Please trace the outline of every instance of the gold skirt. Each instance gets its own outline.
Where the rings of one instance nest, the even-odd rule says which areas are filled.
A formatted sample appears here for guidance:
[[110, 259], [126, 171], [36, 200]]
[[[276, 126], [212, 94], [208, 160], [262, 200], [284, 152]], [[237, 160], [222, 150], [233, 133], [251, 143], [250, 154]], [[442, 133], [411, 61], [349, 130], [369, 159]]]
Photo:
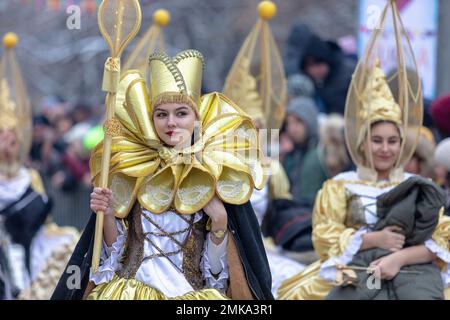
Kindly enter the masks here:
[[[333, 287], [333, 284], [322, 279], [319, 274], [321, 262], [317, 261], [310, 265], [296, 275], [285, 280], [278, 289], [278, 300], [320, 300], [325, 299]], [[450, 300], [450, 286], [444, 290], [445, 300]]]
[[333, 287], [332, 284], [319, 277], [320, 265], [320, 261], [317, 261], [307, 267], [298, 274], [285, 280], [278, 289], [278, 300], [321, 300], [326, 297]]
[[109, 282], [101, 284], [95, 287], [87, 297], [86, 300], [226, 300], [230, 299], [215, 289], [204, 289], [196, 291], [191, 291], [181, 296], [173, 297], [168, 297], [158, 290], [134, 279], [127, 279], [114, 275], [113, 279]]

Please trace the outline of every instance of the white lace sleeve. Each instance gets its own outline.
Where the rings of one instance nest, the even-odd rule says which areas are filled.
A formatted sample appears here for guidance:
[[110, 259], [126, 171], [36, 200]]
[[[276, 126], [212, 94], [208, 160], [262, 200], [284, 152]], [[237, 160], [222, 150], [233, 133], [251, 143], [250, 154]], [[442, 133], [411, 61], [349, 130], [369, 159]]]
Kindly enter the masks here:
[[444, 249], [431, 239], [430, 239], [425, 242], [425, 246], [432, 252], [435, 254], [443, 261], [447, 264], [445, 271], [441, 272], [442, 277], [444, 285], [445, 288], [450, 287], [450, 252]]
[[332, 282], [336, 281], [336, 264], [346, 265], [352, 261], [354, 256], [358, 252], [361, 247], [363, 240], [363, 235], [369, 231], [366, 227], [362, 227], [353, 235], [348, 245], [342, 255], [337, 257], [332, 257], [325, 261], [321, 266], [319, 276], [327, 281]]
[[97, 285], [111, 281], [115, 273], [119, 268], [120, 264], [119, 260], [123, 253], [124, 246], [126, 239], [126, 231], [120, 221], [116, 219], [116, 224], [118, 228], [119, 234], [116, 241], [109, 248], [103, 240], [102, 253], [100, 259], [100, 265], [97, 272], [95, 273], [90, 272], [90, 281], [92, 281]]
[[221, 244], [215, 245], [210, 238], [209, 234], [208, 232], [207, 239], [205, 242], [204, 249], [202, 254], [201, 269], [203, 276], [206, 282], [207, 287], [216, 289], [222, 292], [225, 292], [227, 288], [228, 273], [227, 254], [226, 250], [227, 244], [228, 235], [226, 235]]

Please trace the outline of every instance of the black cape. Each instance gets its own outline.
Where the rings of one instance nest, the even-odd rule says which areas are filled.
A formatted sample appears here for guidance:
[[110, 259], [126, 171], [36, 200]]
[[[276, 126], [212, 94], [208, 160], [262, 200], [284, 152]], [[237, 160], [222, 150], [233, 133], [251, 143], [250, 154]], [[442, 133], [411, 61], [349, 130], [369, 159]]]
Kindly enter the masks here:
[[5, 230], [10, 237], [12, 243], [22, 245], [25, 251], [25, 264], [28, 272], [31, 274], [31, 244], [38, 231], [44, 224], [52, 208], [52, 202], [50, 198], [44, 197], [32, 189], [34, 188], [30, 185], [22, 196], [17, 200], [11, 203], [6, 207], [0, 211], [0, 220], [3, 220]]
[[[271, 291], [271, 274], [261, 235], [260, 227], [250, 202], [242, 205], [232, 205], [224, 203], [228, 216], [228, 227], [235, 242], [240, 256], [249, 286], [255, 299], [262, 300], [270, 300], [274, 299]], [[63, 273], [51, 298], [53, 300], [73, 300], [82, 299], [84, 292], [89, 281], [89, 276], [92, 258], [96, 215], [92, 214], [70, 259]], [[79, 270], [80, 280], [79, 287], [74, 279], [78, 271], [73, 270]]]

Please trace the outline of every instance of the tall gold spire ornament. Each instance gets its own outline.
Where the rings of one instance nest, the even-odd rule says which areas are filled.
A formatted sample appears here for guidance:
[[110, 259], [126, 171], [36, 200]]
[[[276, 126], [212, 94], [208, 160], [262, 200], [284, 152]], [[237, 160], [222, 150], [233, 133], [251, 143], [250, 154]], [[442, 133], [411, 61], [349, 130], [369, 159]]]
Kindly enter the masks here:
[[170, 13], [164, 9], [159, 9], [154, 12], [153, 17], [153, 22], [151, 26], [127, 57], [124, 64], [123, 70], [125, 71], [133, 69], [137, 69], [141, 74], [144, 79], [149, 79], [148, 58], [153, 52], [165, 52], [164, 36], [162, 30], [162, 28], [168, 25], [170, 21]]
[[9, 32], [3, 37], [4, 53], [0, 63], [0, 130], [14, 130], [18, 138], [20, 146], [18, 157], [15, 163], [2, 166], [1, 170], [8, 176], [14, 176], [20, 165], [24, 163], [29, 153], [32, 137], [32, 119], [31, 108], [25, 86], [21, 75], [21, 71], [15, 55], [15, 48], [18, 42], [18, 38], [15, 33]]
[[[114, 107], [116, 103], [116, 97], [120, 76], [120, 58], [123, 51], [128, 44], [135, 36], [139, 30], [141, 23], [141, 10], [138, 0], [103, 0], [99, 8], [98, 17], [99, 30], [110, 48], [110, 56], [105, 63], [102, 90], [107, 92], [105, 101], [106, 111], [106, 120], [104, 125], [105, 137], [103, 143], [103, 152], [101, 160], [101, 164], [100, 187], [107, 188], [111, 153], [111, 145], [112, 137], [119, 135], [121, 130], [120, 122], [114, 116]], [[98, 271], [102, 242], [104, 213], [100, 211], [97, 214], [92, 263], [92, 272]]]
[[276, 14], [276, 5], [270, 1], [262, 1], [258, 6], [258, 11], [260, 17], [245, 40], [236, 58], [226, 79], [223, 91], [230, 98], [255, 120], [262, 121], [262, 128], [273, 129], [279, 129], [283, 121], [285, 113], [285, 106], [287, 94], [287, 87], [283, 64], [279, 51], [270, 29], [268, 21]]
[[[421, 84], [412, 48], [408, 38], [408, 34], [403, 25], [397, 5], [395, 0], [387, 0], [378, 25], [374, 30], [362, 56], [354, 72], [347, 97], [345, 111], [346, 126], [345, 131], [347, 146], [354, 162], [358, 165], [359, 174], [370, 180], [375, 180], [377, 176], [374, 167], [372, 156], [370, 152], [364, 152], [364, 144], [370, 140], [371, 125], [378, 121], [390, 121], [398, 126], [402, 139], [401, 152], [391, 173], [390, 179], [397, 180], [403, 172], [402, 168], [414, 153], [419, 136], [423, 118], [423, 104]], [[390, 38], [396, 45], [392, 57], [382, 53]]]

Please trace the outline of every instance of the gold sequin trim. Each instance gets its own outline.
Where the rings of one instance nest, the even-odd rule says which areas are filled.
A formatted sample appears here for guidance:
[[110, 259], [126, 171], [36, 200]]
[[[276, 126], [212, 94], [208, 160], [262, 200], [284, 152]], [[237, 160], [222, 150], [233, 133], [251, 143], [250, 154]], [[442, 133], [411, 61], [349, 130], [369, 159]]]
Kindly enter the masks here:
[[103, 128], [106, 136], [115, 137], [120, 135], [122, 131], [122, 129], [121, 124], [119, 120], [115, 118], [113, 118], [105, 121]]

